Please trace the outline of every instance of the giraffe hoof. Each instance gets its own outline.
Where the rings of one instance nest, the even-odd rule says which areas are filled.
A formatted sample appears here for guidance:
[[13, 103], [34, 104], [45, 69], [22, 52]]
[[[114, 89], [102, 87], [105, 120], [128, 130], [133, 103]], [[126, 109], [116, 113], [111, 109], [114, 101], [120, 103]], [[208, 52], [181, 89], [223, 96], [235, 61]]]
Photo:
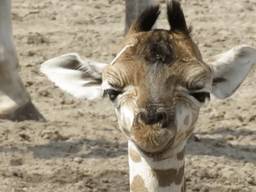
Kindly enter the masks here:
[[2, 115], [0, 115], [0, 118], [3, 119], [7, 119], [13, 121], [22, 121], [31, 120], [45, 122], [46, 120], [43, 116], [34, 105], [30, 100], [28, 103], [20, 107], [10, 114]]

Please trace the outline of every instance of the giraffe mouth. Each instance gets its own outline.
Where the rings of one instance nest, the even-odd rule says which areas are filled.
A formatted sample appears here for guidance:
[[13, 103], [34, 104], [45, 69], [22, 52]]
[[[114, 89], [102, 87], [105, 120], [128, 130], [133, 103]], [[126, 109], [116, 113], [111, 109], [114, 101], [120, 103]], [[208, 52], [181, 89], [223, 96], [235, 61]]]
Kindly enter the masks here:
[[172, 128], [162, 128], [162, 125], [154, 124], [156, 125], [142, 125], [134, 126], [131, 131], [131, 137], [134, 143], [143, 151], [149, 153], [158, 153], [163, 151], [169, 148], [174, 142], [176, 133], [176, 129]]

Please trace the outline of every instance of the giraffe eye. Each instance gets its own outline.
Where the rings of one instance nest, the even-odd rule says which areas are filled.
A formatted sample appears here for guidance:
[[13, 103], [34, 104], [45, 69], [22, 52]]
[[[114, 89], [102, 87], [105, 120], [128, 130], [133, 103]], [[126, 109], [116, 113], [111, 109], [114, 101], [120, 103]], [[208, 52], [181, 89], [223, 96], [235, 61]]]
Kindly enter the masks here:
[[122, 91], [114, 89], [108, 89], [104, 90], [104, 96], [108, 95], [108, 96], [111, 101], [114, 101], [117, 97], [119, 95], [123, 92]]
[[201, 103], [204, 103], [205, 101], [210, 99], [210, 93], [208, 92], [194, 92], [189, 94], [194, 97], [196, 99]]

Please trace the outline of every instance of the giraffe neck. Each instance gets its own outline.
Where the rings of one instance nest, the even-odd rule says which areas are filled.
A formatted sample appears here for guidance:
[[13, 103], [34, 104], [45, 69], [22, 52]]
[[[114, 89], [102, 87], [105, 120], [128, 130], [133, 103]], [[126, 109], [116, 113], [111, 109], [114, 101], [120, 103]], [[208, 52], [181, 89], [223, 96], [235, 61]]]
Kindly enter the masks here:
[[185, 192], [184, 167], [184, 151], [185, 143], [174, 150], [167, 153], [169, 154], [162, 154], [158, 157], [151, 157], [142, 152], [132, 141], [128, 141], [129, 159], [130, 183], [130, 191], [133, 192]]

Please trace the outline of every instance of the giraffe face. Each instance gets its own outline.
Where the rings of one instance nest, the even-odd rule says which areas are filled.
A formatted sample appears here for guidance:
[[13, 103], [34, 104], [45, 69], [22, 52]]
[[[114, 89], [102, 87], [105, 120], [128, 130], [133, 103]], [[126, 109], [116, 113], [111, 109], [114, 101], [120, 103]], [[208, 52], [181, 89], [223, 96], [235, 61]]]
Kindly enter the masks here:
[[[143, 23], [135, 23], [132, 27], [126, 39], [126, 44], [128, 44], [116, 61], [105, 69], [102, 76], [103, 80], [102, 88], [114, 104], [119, 123], [120, 129], [143, 150], [146, 152], [158, 152], [187, 139], [192, 132], [194, 123], [197, 119], [200, 106], [210, 95], [213, 76], [211, 68], [202, 61], [200, 52], [190, 36], [184, 20], [184, 26], [180, 27], [180, 30], [143, 30]], [[147, 21], [158, 16], [158, 9], [154, 9], [143, 14]], [[171, 13], [169, 13], [169, 22], [173, 23]], [[144, 18], [139, 18], [137, 22], [142, 22]], [[181, 9], [179, 17], [183, 16]], [[174, 23], [172, 28], [176, 29]]]
[[193, 42], [189, 35], [174, 33], [163, 30], [155, 30], [153, 31], [140, 33], [133, 36], [134, 45], [126, 49], [117, 61], [113, 65], [109, 65], [103, 72], [103, 82], [102, 87], [105, 93], [108, 94], [115, 107], [116, 112], [121, 130], [143, 150], [147, 152], [158, 152], [164, 149], [184, 140], [192, 133], [193, 125], [197, 119], [198, 113], [200, 107], [210, 95], [212, 80], [212, 73], [211, 68], [202, 61], [200, 53], [198, 49]]

